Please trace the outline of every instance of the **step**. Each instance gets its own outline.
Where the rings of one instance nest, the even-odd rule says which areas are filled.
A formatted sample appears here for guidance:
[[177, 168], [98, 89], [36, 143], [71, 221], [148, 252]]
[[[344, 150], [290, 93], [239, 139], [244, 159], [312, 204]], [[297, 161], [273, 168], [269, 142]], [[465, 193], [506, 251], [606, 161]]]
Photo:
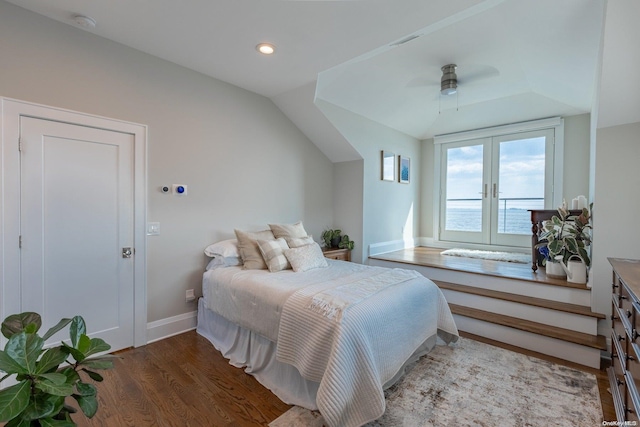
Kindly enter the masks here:
[[607, 349], [606, 338], [601, 335], [592, 335], [530, 321], [477, 309], [462, 306], [454, 304], [449, 304], [452, 313], [462, 316], [512, 328], [580, 345], [604, 351]]
[[603, 314], [593, 312], [590, 307], [576, 304], [562, 302], [510, 293], [488, 289], [440, 281], [434, 281], [439, 288], [502, 300], [544, 308], [601, 319], [605, 319], [607, 317]]
[[583, 285], [578, 287], [561, 285], [564, 281], [554, 281], [554, 283], [543, 282], [496, 275], [474, 273], [466, 271], [454, 270], [415, 264], [405, 264], [392, 261], [370, 258], [369, 265], [393, 268], [403, 268], [417, 271], [424, 276], [435, 282], [444, 282], [462, 284], [466, 286], [492, 290], [507, 293], [512, 293], [531, 298], [535, 298], [560, 301], [571, 304], [586, 306], [591, 305], [591, 290]]
[[467, 293], [456, 290], [452, 290], [440, 288], [448, 303], [514, 317], [552, 326], [560, 326], [566, 329], [593, 335], [596, 335], [598, 331], [598, 318], [527, 304], [498, 298], [494, 298], [474, 293]]
[[460, 332], [472, 334], [513, 346], [518, 347], [596, 369], [601, 369], [601, 350], [526, 331], [486, 321], [455, 314], [453, 316]]

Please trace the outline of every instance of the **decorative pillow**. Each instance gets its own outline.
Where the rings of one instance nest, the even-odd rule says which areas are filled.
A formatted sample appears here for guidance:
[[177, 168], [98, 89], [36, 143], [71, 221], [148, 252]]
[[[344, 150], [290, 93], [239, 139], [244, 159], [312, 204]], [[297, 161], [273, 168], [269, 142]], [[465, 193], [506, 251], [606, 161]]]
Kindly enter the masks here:
[[238, 257], [223, 257], [219, 255], [215, 255], [206, 266], [205, 270], [209, 270], [217, 268], [221, 268], [233, 266], [238, 266], [242, 265], [242, 260]]
[[284, 250], [284, 254], [290, 263], [295, 273], [296, 272], [301, 272], [316, 268], [328, 267], [328, 264], [319, 245], [315, 243], [295, 248]]
[[285, 239], [290, 249], [291, 248], [295, 248], [307, 245], [314, 243], [312, 236], [304, 236], [306, 237], [294, 238], [290, 237], [286, 238]]
[[239, 257], [238, 246], [238, 239], [228, 239], [213, 244], [208, 246], [204, 251], [205, 255], [211, 257], [220, 256], [224, 258], [229, 257]]
[[282, 237], [285, 238], [297, 238], [306, 237], [308, 233], [305, 230], [301, 221], [294, 224], [268, 224], [275, 237], [278, 238]]
[[267, 266], [258, 247], [257, 240], [275, 240], [275, 239], [271, 230], [267, 230], [256, 232], [247, 232], [235, 229], [235, 233], [238, 241], [238, 247], [239, 253], [244, 265], [243, 269], [267, 269]]
[[264, 240], [258, 239], [257, 241], [259, 249], [270, 272], [275, 272], [287, 269], [291, 269], [291, 266], [284, 254], [284, 250], [289, 249], [287, 243], [284, 238], [279, 238], [275, 240]]

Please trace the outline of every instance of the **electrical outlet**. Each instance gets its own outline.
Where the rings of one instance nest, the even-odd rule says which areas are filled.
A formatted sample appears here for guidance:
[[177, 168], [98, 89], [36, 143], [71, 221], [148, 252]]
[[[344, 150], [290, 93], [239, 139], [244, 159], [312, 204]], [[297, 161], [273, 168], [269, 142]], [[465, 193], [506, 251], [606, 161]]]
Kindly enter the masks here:
[[191, 302], [195, 300], [195, 296], [194, 291], [193, 289], [187, 289], [186, 292], [185, 298], [186, 302]]

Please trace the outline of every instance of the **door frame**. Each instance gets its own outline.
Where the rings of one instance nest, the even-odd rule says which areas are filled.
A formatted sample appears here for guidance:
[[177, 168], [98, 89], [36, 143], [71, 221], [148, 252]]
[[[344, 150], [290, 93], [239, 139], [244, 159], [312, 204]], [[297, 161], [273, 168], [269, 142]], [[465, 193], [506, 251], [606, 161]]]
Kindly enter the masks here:
[[[134, 136], [134, 207], [134, 297], [134, 347], [146, 345], [147, 339], [146, 255], [146, 229], [147, 205], [146, 201], [147, 183], [147, 126], [139, 124], [53, 107], [2, 97], [0, 101], [0, 128], [2, 133], [0, 137], [0, 227], [0, 318], [0, 322], [7, 316], [15, 312], [15, 307], [21, 307], [20, 287], [14, 284], [20, 283], [20, 252], [18, 244], [20, 231], [20, 159], [19, 152], [20, 118], [25, 116], [91, 127], [130, 134]], [[3, 348], [7, 340], [0, 335], [0, 344]]]

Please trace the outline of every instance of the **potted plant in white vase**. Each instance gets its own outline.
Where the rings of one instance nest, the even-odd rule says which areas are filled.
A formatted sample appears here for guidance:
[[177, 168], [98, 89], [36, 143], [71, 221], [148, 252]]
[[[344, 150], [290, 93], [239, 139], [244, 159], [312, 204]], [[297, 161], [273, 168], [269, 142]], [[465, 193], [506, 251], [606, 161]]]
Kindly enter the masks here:
[[[551, 219], [544, 224], [542, 233], [540, 237], [542, 241], [538, 246], [539, 250], [546, 258], [546, 274], [551, 277], [566, 276], [569, 282], [580, 283], [586, 283], [586, 272], [591, 262], [588, 250], [591, 243], [590, 231], [592, 227], [590, 222], [591, 218], [590, 209], [583, 208], [580, 215], [572, 215], [564, 204], [558, 210], [558, 216], [554, 215]], [[560, 271], [566, 273], [561, 275]]]

